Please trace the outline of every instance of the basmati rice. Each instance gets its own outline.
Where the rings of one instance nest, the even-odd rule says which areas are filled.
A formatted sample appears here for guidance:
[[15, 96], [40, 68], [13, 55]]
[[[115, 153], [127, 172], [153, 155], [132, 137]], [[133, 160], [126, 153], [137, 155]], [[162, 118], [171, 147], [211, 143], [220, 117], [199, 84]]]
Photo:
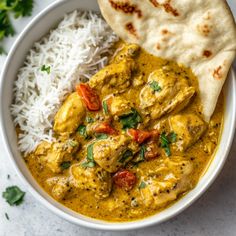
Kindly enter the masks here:
[[[74, 89], [75, 85], [81, 81], [86, 81], [99, 70], [107, 64], [108, 57], [112, 52], [111, 47], [118, 39], [108, 25], [98, 14], [91, 12], [80, 12], [76, 11], [70, 14], [65, 15], [64, 19], [57, 28], [53, 30], [45, 37], [34, 45], [33, 49], [30, 50], [23, 67], [19, 70], [18, 77], [15, 83], [14, 90], [14, 100], [11, 109], [15, 125], [20, 127], [21, 131], [19, 135], [19, 150], [26, 154], [34, 150], [41, 141], [53, 142], [53, 118], [67, 95]], [[41, 70], [44, 65], [49, 70]]]

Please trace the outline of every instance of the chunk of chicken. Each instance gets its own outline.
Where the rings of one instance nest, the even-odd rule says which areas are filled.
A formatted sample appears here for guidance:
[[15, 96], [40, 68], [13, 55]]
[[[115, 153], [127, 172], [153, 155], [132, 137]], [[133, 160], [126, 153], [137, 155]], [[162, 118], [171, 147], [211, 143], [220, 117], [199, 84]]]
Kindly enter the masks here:
[[109, 172], [112, 173], [116, 172], [119, 168], [123, 166], [132, 159], [134, 154], [138, 152], [139, 148], [137, 144], [134, 142], [132, 140], [129, 136], [125, 135], [120, 135], [118, 136], [113, 136], [108, 138], [108, 139], [96, 141], [93, 146], [93, 156], [96, 163], [104, 169]]
[[92, 77], [89, 82], [90, 87], [96, 89], [102, 93], [103, 95], [107, 95], [113, 93], [121, 93], [125, 91], [131, 84], [131, 79], [132, 73], [135, 69], [135, 64], [133, 60], [131, 59], [125, 59], [117, 63], [111, 64], [107, 66], [101, 70]]
[[176, 115], [172, 117], [169, 118], [169, 121], [171, 130], [177, 134], [177, 141], [175, 144], [178, 150], [183, 151], [185, 150], [196, 142], [202, 135], [203, 134], [207, 127], [205, 123], [201, 118], [194, 114], [185, 114], [183, 115]]
[[72, 165], [70, 170], [71, 174], [71, 179], [70, 177], [71, 184], [75, 187], [84, 190], [82, 189], [87, 189], [92, 191], [95, 193], [95, 197], [99, 199], [103, 199], [109, 196], [110, 194], [111, 189], [112, 181], [110, 173], [109, 173], [98, 166], [96, 166], [92, 168], [86, 168], [82, 166], [80, 165], [82, 164], [74, 164], [76, 165]]
[[122, 48], [117, 51], [114, 57], [111, 61], [111, 63], [116, 63], [122, 61], [123, 59], [130, 58], [134, 58], [139, 54], [140, 50], [140, 46], [136, 44], [127, 44], [122, 47]]
[[156, 171], [146, 176], [142, 177], [141, 181], [144, 182], [143, 186], [140, 190], [141, 194], [141, 201], [147, 207], [156, 209], [165, 206], [169, 202], [175, 200], [181, 194], [192, 188], [193, 183], [191, 183], [190, 176], [193, 170], [193, 166], [190, 161], [186, 160], [185, 161], [183, 157], [175, 156], [161, 160]]
[[66, 161], [71, 161], [72, 159], [72, 155], [77, 151], [79, 147], [79, 143], [77, 141], [73, 140], [69, 140], [62, 142], [63, 141], [57, 142], [55, 142], [51, 144], [47, 142], [42, 142], [37, 148], [35, 152], [35, 155], [40, 156], [40, 160], [41, 160], [50, 168], [52, 172], [56, 173], [60, 173], [62, 171], [61, 164]]
[[168, 71], [168, 72], [163, 69], [158, 69], [149, 76], [147, 84], [143, 88], [140, 93], [140, 105], [141, 109], [145, 109], [150, 114], [152, 119], [157, 119], [166, 114], [173, 112], [177, 112], [181, 110], [186, 107], [195, 93], [194, 87], [189, 86], [186, 79], [176, 75], [173, 71]]
[[46, 180], [46, 183], [52, 188], [51, 192], [53, 197], [58, 200], [60, 200], [65, 197], [66, 194], [70, 188], [69, 181], [70, 180], [66, 177], [56, 176], [58, 177], [53, 177]]
[[132, 106], [134, 106], [134, 104], [130, 103], [132, 102], [128, 100], [121, 96], [113, 96], [115, 97], [111, 97], [110, 100], [109, 108], [110, 114], [116, 118], [118, 118], [120, 116], [130, 113], [131, 111]]
[[77, 93], [78, 92], [75, 92], [70, 95], [67, 98], [61, 107], [58, 111], [55, 117], [54, 124], [54, 131], [59, 134], [62, 135], [68, 135], [74, 132], [77, 128], [82, 122], [86, 114], [86, 109], [80, 97]]

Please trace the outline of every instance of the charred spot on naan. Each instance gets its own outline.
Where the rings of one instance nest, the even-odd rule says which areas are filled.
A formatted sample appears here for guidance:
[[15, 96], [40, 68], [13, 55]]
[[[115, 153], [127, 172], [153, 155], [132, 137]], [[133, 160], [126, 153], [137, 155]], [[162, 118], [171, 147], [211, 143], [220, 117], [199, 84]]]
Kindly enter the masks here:
[[197, 29], [200, 34], [206, 37], [211, 33], [212, 27], [212, 26], [206, 23], [202, 24], [197, 25]]
[[156, 0], [149, 0], [152, 5], [157, 8], [164, 8], [164, 9], [166, 12], [171, 14], [176, 17], [179, 16], [179, 12], [170, 4], [171, 2], [171, 0], [168, 0], [168, 1], [164, 3], [160, 3]]
[[217, 67], [213, 72], [213, 77], [218, 80], [221, 80], [223, 77], [223, 72], [222, 71], [223, 67], [221, 65]]
[[203, 56], [207, 57], [208, 58], [212, 56], [212, 52], [209, 50], [204, 50], [203, 52]]
[[125, 29], [132, 35], [137, 38], [139, 38], [136, 30], [132, 22], [128, 22], [125, 26]]
[[136, 14], [140, 19], [142, 16], [142, 11], [139, 9], [137, 5], [133, 4], [131, 4], [128, 2], [121, 1], [109, 0], [110, 3], [112, 7], [113, 8], [118, 11], [121, 11], [127, 14]]

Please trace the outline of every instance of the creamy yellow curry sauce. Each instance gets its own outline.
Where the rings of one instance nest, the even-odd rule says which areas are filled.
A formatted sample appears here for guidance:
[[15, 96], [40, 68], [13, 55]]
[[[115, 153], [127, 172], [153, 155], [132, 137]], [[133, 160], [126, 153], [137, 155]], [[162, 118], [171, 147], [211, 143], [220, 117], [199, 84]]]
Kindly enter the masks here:
[[78, 85], [73, 93], [68, 96], [56, 115], [54, 121], [55, 143], [42, 142], [33, 153], [27, 156], [25, 160], [33, 176], [43, 188], [54, 198], [68, 208], [87, 216], [108, 221], [129, 221], [147, 217], [167, 207], [193, 188], [206, 168], [213, 155], [219, 140], [223, 116], [223, 95], [221, 94], [215, 111], [209, 123], [204, 122], [201, 112], [201, 106], [197, 80], [189, 69], [175, 63], [160, 59], [148, 54], [136, 45], [132, 44], [128, 45], [121, 42], [117, 45], [117, 52], [111, 60], [109, 65], [92, 77], [88, 83]]

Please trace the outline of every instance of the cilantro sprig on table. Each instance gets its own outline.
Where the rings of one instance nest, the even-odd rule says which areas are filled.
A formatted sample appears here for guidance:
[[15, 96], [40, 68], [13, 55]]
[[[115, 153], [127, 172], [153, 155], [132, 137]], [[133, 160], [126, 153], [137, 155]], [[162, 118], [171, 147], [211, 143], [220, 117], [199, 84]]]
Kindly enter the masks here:
[[23, 201], [25, 193], [26, 192], [21, 191], [21, 189], [19, 187], [15, 186], [11, 186], [6, 188], [5, 192], [2, 193], [2, 197], [6, 199], [6, 200], [9, 204], [9, 205], [13, 206], [11, 205], [20, 205]]
[[[18, 18], [28, 16], [30, 16], [32, 12], [34, 3], [34, 0], [0, 0], [0, 43], [2, 42], [4, 38], [11, 36], [14, 36], [15, 32], [10, 19], [10, 13], [13, 14], [14, 18]], [[5, 52], [3, 46], [0, 46], [0, 54], [6, 53]]]

